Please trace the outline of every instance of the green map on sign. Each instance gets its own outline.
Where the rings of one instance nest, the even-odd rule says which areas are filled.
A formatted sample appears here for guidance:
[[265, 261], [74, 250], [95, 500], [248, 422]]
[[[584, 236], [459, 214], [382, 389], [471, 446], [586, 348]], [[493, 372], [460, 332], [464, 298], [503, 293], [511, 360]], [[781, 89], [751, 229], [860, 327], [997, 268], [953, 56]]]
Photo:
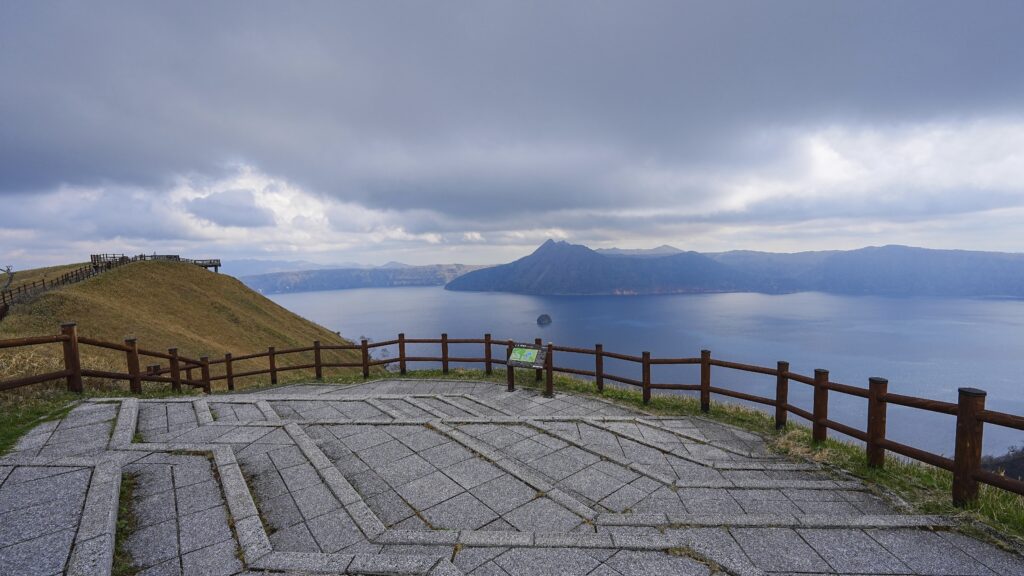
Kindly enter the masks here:
[[539, 351], [537, 349], [525, 348], [521, 348], [515, 347], [512, 351], [511, 355], [509, 359], [514, 362], [533, 363], [535, 362]]

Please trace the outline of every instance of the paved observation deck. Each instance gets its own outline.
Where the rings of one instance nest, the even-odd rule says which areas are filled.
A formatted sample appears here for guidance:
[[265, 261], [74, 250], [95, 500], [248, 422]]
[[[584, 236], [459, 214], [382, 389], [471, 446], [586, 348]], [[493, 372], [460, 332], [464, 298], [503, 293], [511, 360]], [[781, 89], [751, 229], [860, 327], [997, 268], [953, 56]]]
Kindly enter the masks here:
[[698, 417], [659, 418], [592, 397], [558, 393], [549, 399], [528, 388], [509, 393], [494, 383], [386, 380], [353, 385], [296, 385], [253, 393], [164, 400], [101, 400], [82, 403], [61, 420], [36, 427], [0, 463], [0, 574], [102, 574], [110, 572], [122, 479], [132, 485], [124, 549], [139, 574], [283, 574], [584, 575], [835, 574], [1024, 575], [1024, 559], [958, 533], [948, 518], [908, 514], [855, 480], [808, 464], [771, 455], [757, 435]]

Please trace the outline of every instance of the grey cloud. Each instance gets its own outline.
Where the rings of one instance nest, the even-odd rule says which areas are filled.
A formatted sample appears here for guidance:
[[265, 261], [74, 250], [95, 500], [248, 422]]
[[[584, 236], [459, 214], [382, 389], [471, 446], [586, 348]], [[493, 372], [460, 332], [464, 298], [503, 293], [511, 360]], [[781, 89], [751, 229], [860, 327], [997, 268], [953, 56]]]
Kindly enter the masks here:
[[[526, 226], [584, 230], [619, 229], [625, 234], [686, 223], [687, 218], [616, 216], [622, 206], [654, 207], [700, 203], [718, 191], [691, 186], [660, 190], [635, 186], [628, 176], [637, 167], [662, 166], [684, 173], [726, 172], [783, 162], [791, 152], [777, 135], [827, 124], [881, 124], [1023, 113], [1024, 91], [1018, 23], [1024, 20], [1024, 3], [998, 0], [976, 7], [959, 2], [817, 2], [539, 1], [496, 3], [465, 0], [436, 3], [375, 2], [247, 3], [5, 3], [0, 9], [0, 118], [0, 202], [47, 194], [62, 185], [168, 190], [177, 176], [217, 179], [242, 162], [321, 195], [382, 210], [412, 233], [442, 233], [453, 240], [464, 230], [505, 231]], [[219, 224], [259, 226], [271, 220], [255, 206], [231, 212], [215, 198], [190, 204], [192, 211]], [[109, 220], [113, 230], [131, 237], [174, 237], [182, 233], [150, 221], [154, 214], [142, 210], [129, 222]], [[753, 206], [745, 213], [706, 214], [703, 221], [728, 221], [815, 213], [816, 207]], [[94, 222], [107, 223], [104, 204], [79, 213], [89, 234], [105, 235]], [[46, 226], [30, 213], [0, 217], [0, 226]], [[573, 215], [584, 208], [604, 215]], [[898, 201], [883, 210], [900, 211]]]
[[187, 202], [187, 209], [193, 214], [216, 224], [223, 226], [254, 227], [270, 226], [276, 223], [272, 212], [257, 205], [253, 193], [247, 190], [231, 190], [223, 192], [214, 193], [204, 197], [194, 199]]
[[81, 192], [63, 191], [26, 195], [6, 196], [0, 199], [0, 228], [45, 232], [44, 236], [60, 243], [75, 241], [105, 241], [125, 239], [132, 240], [171, 241], [199, 239], [189, 228], [182, 226], [175, 216], [176, 211], [161, 194], [144, 191], [114, 188], [101, 191]]
[[964, 10], [962, 4], [784, 2], [770, 4], [585, 2], [499, 4], [453, 1], [442, 9], [435, 5], [324, 3], [298, 9], [275, 3], [248, 3], [244, 12], [231, 5], [166, 5], [125, 2], [87, 10], [73, 4], [6, 4], [0, 67], [9, 81], [3, 107], [8, 122], [0, 150], [5, 189], [44, 187], [59, 182], [122, 181], [142, 184], [185, 171], [212, 172], [224, 161], [245, 158], [269, 170], [329, 191], [340, 175], [333, 169], [346, 154], [372, 142], [411, 143], [414, 149], [468, 140], [533, 142], [588, 141], [625, 147], [633, 159], [652, 157], [677, 163], [746, 159], [736, 136], [764, 124], [812, 122], [824, 118], [928, 117], [1019, 105], [1024, 76], [1009, 72], [1018, 66], [1017, 16], [1024, 16], [1021, 5], [992, 3], [983, 10]]

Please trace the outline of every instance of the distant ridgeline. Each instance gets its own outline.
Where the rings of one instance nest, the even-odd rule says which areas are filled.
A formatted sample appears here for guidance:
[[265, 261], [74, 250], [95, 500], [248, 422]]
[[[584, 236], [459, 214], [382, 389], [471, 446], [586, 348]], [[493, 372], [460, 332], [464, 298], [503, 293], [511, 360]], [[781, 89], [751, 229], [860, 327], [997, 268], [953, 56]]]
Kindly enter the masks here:
[[274, 273], [240, 277], [241, 281], [251, 288], [266, 294], [343, 289], [385, 287], [441, 286], [462, 275], [482, 267], [457, 264], [447, 265], [413, 266], [404, 267], [361, 269], [351, 268], [312, 270]]
[[735, 292], [784, 293], [814, 291], [852, 295], [870, 295], [996, 298], [1024, 298], [1024, 254], [951, 250], [937, 250], [899, 246], [870, 247], [856, 250], [807, 252], [789, 254], [746, 251], [711, 253], [684, 252], [665, 245], [653, 250], [593, 250], [585, 246], [548, 240], [532, 254], [511, 263], [470, 272], [451, 281], [446, 289], [469, 291], [497, 291], [557, 295], [712, 293]]

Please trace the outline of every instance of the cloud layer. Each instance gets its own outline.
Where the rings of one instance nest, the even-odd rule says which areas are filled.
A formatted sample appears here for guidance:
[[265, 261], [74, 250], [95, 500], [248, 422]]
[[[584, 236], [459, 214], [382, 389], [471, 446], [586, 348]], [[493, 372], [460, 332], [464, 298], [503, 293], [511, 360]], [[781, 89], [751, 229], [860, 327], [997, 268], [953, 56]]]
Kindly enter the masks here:
[[274, 3], [195, 5], [28, 3], [0, 7], [0, 224], [0, 257], [21, 265], [79, 259], [90, 251], [176, 251], [229, 257], [294, 256], [320, 261], [496, 262], [516, 257], [549, 236], [598, 245], [646, 246], [667, 243], [697, 250], [838, 248], [887, 243], [1024, 251], [1017, 229], [1024, 214], [1024, 56], [1017, 30], [1024, 8], [1018, 2], [988, 3], [983, 11], [960, 3], [643, 3], [574, 1], [513, 3], [447, 2], [442, 6], [383, 2], [292, 6]]

